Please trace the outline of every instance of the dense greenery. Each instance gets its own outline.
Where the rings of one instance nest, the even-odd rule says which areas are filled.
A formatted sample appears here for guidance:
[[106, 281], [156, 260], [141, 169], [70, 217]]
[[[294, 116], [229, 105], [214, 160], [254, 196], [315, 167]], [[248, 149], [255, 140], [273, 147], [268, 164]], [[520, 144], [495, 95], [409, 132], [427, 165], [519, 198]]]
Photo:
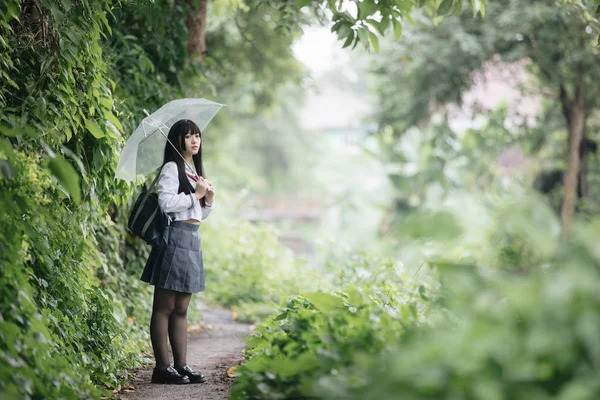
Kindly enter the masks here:
[[[582, 99], [586, 139], [597, 140], [597, 49], [591, 46], [596, 25], [589, 2], [576, 1], [560, 7], [553, 2], [502, 1], [487, 5], [478, 0], [468, 0], [469, 12], [442, 19], [463, 9], [461, 0], [358, 2], [220, 0], [210, 3], [204, 26], [206, 51], [199, 62], [189, 50], [189, 16], [198, 11], [194, 2], [168, 0], [123, 2], [108, 0], [4, 0], [0, 6], [0, 391], [1, 398], [99, 398], [127, 381], [127, 368], [138, 366], [147, 347], [152, 288], [138, 280], [150, 248], [126, 232], [125, 221], [138, 189], [113, 178], [120, 149], [143, 115], [175, 97], [214, 97], [230, 106], [210, 125], [207, 174], [219, 184], [222, 209], [245, 207], [241, 187], [272, 193], [304, 188], [312, 173], [311, 142], [298, 125], [296, 110], [302, 99], [303, 66], [292, 56], [291, 43], [312, 20], [332, 18], [341, 47], [362, 44], [379, 50], [378, 34], [390, 32], [404, 40], [384, 50], [377, 70], [381, 103], [378, 157], [390, 168], [390, 179], [398, 193], [389, 240], [396, 251], [391, 258], [332, 252], [319, 269], [299, 262], [276, 242], [276, 232], [268, 226], [255, 226], [215, 215], [203, 228], [208, 280], [207, 301], [236, 308], [241, 319], [252, 320], [274, 313], [249, 340], [247, 359], [232, 393], [234, 398], [322, 397], [391, 398], [401, 391], [411, 398], [449, 398], [463, 392], [474, 398], [598, 398], [598, 350], [593, 337], [598, 330], [598, 222], [577, 223], [572, 241], [558, 241], [559, 223], [545, 201], [522, 196], [516, 186], [506, 189], [485, 157], [497, 157], [501, 147], [518, 143], [532, 156], [567, 170], [565, 138], [582, 127], [569, 126]], [[505, 129], [505, 109], [495, 110], [480, 129], [472, 129], [459, 138], [451, 132], [441, 107], [459, 97], [471, 85], [470, 74], [498, 53], [510, 61], [526, 57], [545, 104], [537, 128]], [[589, 217], [598, 209], [597, 190], [584, 193], [576, 210]], [[462, 190], [485, 195], [481, 202], [456, 195]], [[431, 196], [437, 184], [456, 197]], [[417, 8], [423, 12], [409, 29], [405, 23]], [[588, 181], [597, 184], [599, 173], [588, 170]], [[427, 209], [446, 201], [449, 209]], [[549, 21], [564, 27], [558, 34]]]
[[[437, 228], [449, 231], [462, 231], [462, 235], [440, 239], [436, 232], [425, 233], [417, 224], [408, 224], [400, 234], [414, 238], [411, 244], [426, 256], [416, 274], [407, 274], [399, 264], [368, 261], [358, 270], [350, 268], [343, 274], [351, 281], [348, 287], [330, 292], [320, 292], [291, 297], [283, 304], [282, 313], [269, 319], [248, 340], [247, 362], [240, 369], [231, 397], [269, 399], [292, 398], [397, 398], [401, 396], [411, 399], [452, 398], [459, 396], [482, 398], [594, 399], [600, 394], [598, 356], [595, 334], [600, 328], [598, 290], [600, 263], [596, 243], [600, 235], [598, 222], [577, 225], [577, 235], [568, 245], [560, 244], [557, 219], [544, 204], [535, 198], [521, 197], [518, 203], [508, 196], [486, 196], [483, 201], [471, 202], [480, 224], [473, 226], [459, 220], [461, 209], [449, 207]], [[435, 213], [416, 217], [415, 222], [428, 226]]]
[[[280, 314], [270, 318], [255, 334], [248, 338], [247, 362], [237, 370], [240, 374], [232, 391], [232, 398], [288, 398], [319, 397], [320, 388], [314, 383], [321, 378], [345, 373], [346, 368], [354, 364], [355, 359], [370, 354], [378, 354], [390, 344], [400, 341], [406, 327], [415, 324], [426, 305], [422, 303], [423, 287], [420, 294], [414, 284], [397, 276], [399, 266], [392, 263], [381, 266], [362, 258], [357, 258], [343, 271], [352, 283], [347, 283], [339, 291], [327, 292], [312, 292], [288, 298]], [[351, 279], [358, 266], [366, 266], [369, 272], [360, 279]], [[382, 270], [374, 274], [377, 268]]]
[[[278, 81], [258, 85], [248, 100], [261, 106], [248, 109], [239, 106], [240, 113], [255, 113], [269, 105], [259, 99], [262, 93], [276, 91], [278, 84], [297, 75], [288, 68], [294, 61], [288, 48], [294, 35], [280, 36], [267, 60], [247, 58], [247, 69], [239, 75], [213, 67], [233, 54], [242, 57], [254, 51], [244, 38], [231, 41], [229, 37], [214, 35], [215, 56], [202, 65], [190, 63], [184, 44], [188, 38], [184, 20], [190, 8], [167, 1], [148, 4], [133, 2], [91, 1], [11, 0], [0, 4], [0, 59], [2, 82], [0, 86], [0, 206], [3, 223], [0, 233], [1, 280], [0, 337], [0, 391], [4, 398], [97, 398], [102, 387], [115, 388], [127, 379], [126, 369], [140, 364], [142, 352], [149, 348], [147, 329], [151, 300], [150, 288], [138, 280], [149, 248], [126, 232], [127, 210], [135, 196], [134, 188], [112, 178], [125, 137], [143, 117], [142, 108], [152, 110], [170, 99], [203, 93], [207, 98], [210, 90], [223, 92], [224, 99], [236, 97], [235, 87], [242, 80], [259, 81], [267, 75]], [[248, 33], [264, 33], [270, 29], [240, 4], [216, 8], [213, 30], [237, 29], [227, 14], [237, 12]], [[200, 86], [200, 93], [190, 91]]]
[[[106, 213], [110, 204], [122, 204], [123, 187], [112, 179], [117, 154], [114, 150], [122, 145], [123, 127], [115, 115], [113, 86], [100, 44], [103, 33], [107, 28], [111, 2], [73, 3], [58, 5], [52, 1], [26, 3], [11, 1], [2, 4], [2, 70], [5, 84], [0, 87], [3, 170], [1, 185], [3, 223], [0, 244], [2, 278], [0, 285], [2, 293], [2, 374], [1, 391], [11, 398], [34, 397], [56, 398], [97, 397], [102, 384], [114, 387], [122, 377], [118, 376], [125, 366], [133, 365], [139, 358], [142, 325], [131, 325], [128, 316], [143, 309], [143, 301], [127, 305], [121, 301], [125, 293], [136, 293], [126, 281], [119, 285], [108, 282], [101, 286], [101, 276], [115, 275], [119, 265], [112, 262], [118, 255], [118, 249], [106, 247], [118, 235]], [[102, 244], [96, 234], [99, 230], [106, 233]]]

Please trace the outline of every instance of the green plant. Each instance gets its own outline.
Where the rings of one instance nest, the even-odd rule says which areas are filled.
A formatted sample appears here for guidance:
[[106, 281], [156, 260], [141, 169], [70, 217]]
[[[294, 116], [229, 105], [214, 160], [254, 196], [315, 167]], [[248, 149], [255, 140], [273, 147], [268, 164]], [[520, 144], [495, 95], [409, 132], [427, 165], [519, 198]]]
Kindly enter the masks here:
[[597, 289], [600, 284], [600, 256], [597, 245], [600, 235], [600, 220], [587, 224], [577, 224], [576, 237], [568, 244], [556, 249], [545, 269], [531, 268], [517, 274], [506, 270], [492, 271], [481, 266], [467, 265], [456, 260], [447, 260], [438, 264], [443, 277], [442, 304], [431, 313], [438, 316], [431, 325], [419, 327], [396, 343], [393, 351], [362, 359], [353, 366], [351, 373], [363, 379], [354, 382], [335, 377], [322, 379], [316, 387], [322, 398], [362, 399], [367, 398], [390, 399], [401, 397], [408, 399], [453, 399], [458, 397], [477, 399], [596, 399], [600, 394], [600, 348], [597, 343], [597, 333], [600, 329], [600, 293]]
[[[207, 284], [205, 298], [212, 303], [236, 308], [244, 316], [243, 320], [256, 320], [257, 315], [265, 315], [266, 310], [275, 311], [278, 304], [289, 294], [298, 293], [306, 287], [313, 270], [295, 259], [291, 251], [278, 243], [276, 233], [273, 228], [267, 225], [253, 225], [248, 222], [240, 222], [224, 215], [215, 216], [202, 227], [201, 233]], [[259, 312], [254, 317], [251, 309]]]
[[[388, 266], [382, 269], [388, 273], [375, 274], [368, 278], [363, 276], [360, 284], [345, 285], [341, 290], [328, 293], [321, 291], [289, 297], [278, 315], [272, 317], [259, 327], [257, 332], [245, 340], [250, 346], [246, 353], [246, 363], [237, 369], [238, 376], [230, 397], [236, 399], [318, 398], [319, 394], [313, 383], [317, 380], [335, 376], [347, 376], [347, 380], [357, 380], [359, 376], [347, 375], [350, 367], [365, 356], [382, 352], [394, 343], [401, 341], [404, 334], [418, 324], [426, 314], [427, 304], [424, 287], [417, 288], [405, 280], [394, 277], [397, 272]], [[379, 265], [369, 264], [371, 270], [381, 269]]]

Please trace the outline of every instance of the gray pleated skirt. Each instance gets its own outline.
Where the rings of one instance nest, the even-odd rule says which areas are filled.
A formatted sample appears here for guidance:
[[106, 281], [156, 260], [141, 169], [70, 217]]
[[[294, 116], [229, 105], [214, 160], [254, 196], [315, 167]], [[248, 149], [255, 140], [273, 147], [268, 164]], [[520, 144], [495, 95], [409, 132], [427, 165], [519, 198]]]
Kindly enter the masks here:
[[205, 282], [201, 241], [199, 233], [199, 225], [192, 224], [181, 221], [173, 221], [165, 230], [161, 247], [153, 247], [147, 261], [140, 279], [152, 285], [179, 292], [192, 293], [203, 291], [205, 287]]

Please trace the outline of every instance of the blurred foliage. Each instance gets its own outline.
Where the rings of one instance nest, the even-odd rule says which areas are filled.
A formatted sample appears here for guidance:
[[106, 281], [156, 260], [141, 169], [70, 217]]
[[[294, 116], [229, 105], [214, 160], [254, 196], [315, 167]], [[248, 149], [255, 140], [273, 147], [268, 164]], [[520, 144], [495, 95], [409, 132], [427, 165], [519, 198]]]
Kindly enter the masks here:
[[[487, 4], [485, 21], [481, 21], [464, 14], [445, 18], [437, 25], [424, 16], [415, 16], [415, 25], [407, 28], [402, 40], [394, 43], [386, 42], [380, 57], [374, 58], [374, 83], [379, 101], [378, 114], [375, 118], [381, 129], [376, 135], [380, 144], [375, 156], [388, 162], [390, 179], [398, 191], [396, 211], [406, 210], [424, 203], [428, 192], [460, 187], [473, 188], [501, 185], [503, 180], [514, 179], [531, 186], [535, 179], [531, 175], [557, 172], [551, 187], [556, 197], [555, 206], [559, 210], [564, 194], [562, 190], [563, 174], [567, 169], [567, 135], [577, 76], [584, 76], [584, 110], [585, 116], [584, 143], [581, 153], [583, 169], [580, 177], [578, 210], [593, 214], [600, 202], [595, 184], [600, 176], [597, 166], [598, 98], [595, 82], [600, 78], [598, 47], [594, 47], [595, 33], [575, 12], [582, 7], [590, 11], [594, 5], [589, 1], [560, 6], [551, 1], [506, 0]], [[523, 94], [541, 101], [535, 123], [530, 126], [524, 116], [502, 104], [496, 109], [488, 110], [475, 101], [469, 115], [472, 120], [484, 120], [480, 127], [466, 129], [450, 128], [450, 121], [454, 116], [448, 104], [463, 106], [465, 101], [464, 93], [475, 85], [475, 73], [502, 62], [518, 62], [526, 60], [527, 79], [517, 87]], [[500, 159], [503, 151], [511, 148], [522, 151], [530, 170], [526, 176], [516, 167], [501, 171]]]
[[205, 300], [210, 303], [232, 307], [243, 317], [238, 319], [256, 322], [261, 317], [273, 313], [283, 298], [290, 294], [304, 292], [310, 285], [310, 278], [315, 273], [314, 268], [297, 261], [291, 251], [280, 244], [277, 239], [277, 233], [271, 225], [255, 225], [225, 216], [211, 217], [211, 221], [202, 228], [203, 254], [205, 260], [206, 278], [210, 284], [204, 294]]
[[231, 119], [226, 121], [221, 120], [225, 133], [214, 142], [213, 135], [209, 136], [211, 168], [216, 179], [229, 188], [243, 188], [272, 197], [282, 193], [299, 193], [310, 190], [306, 182], [312, 180], [314, 161], [319, 156], [315, 154], [317, 135], [307, 131], [301, 127], [298, 115], [304, 99], [304, 90], [290, 82], [281, 86], [277, 93], [277, 107], [258, 115], [233, 114]]
[[[442, 275], [441, 307], [433, 311], [430, 319], [438, 321], [414, 330], [393, 345], [393, 351], [360, 360], [346, 376], [323, 379], [315, 390], [323, 393], [322, 398], [344, 398], [355, 399], [372, 398], [391, 399], [401, 395], [409, 399], [453, 398], [460, 397], [495, 399], [595, 399], [600, 395], [598, 358], [600, 354], [595, 337], [600, 328], [598, 291], [600, 264], [596, 243], [600, 234], [597, 220], [594, 224], [577, 226], [575, 239], [570, 244], [555, 247], [546, 258], [544, 268], [531, 268], [525, 263], [517, 274], [502, 270], [492, 271], [480, 265], [471, 265], [463, 260], [444, 258], [436, 263]], [[347, 379], [359, 375], [360, 381]]]
[[[416, 248], [423, 264], [408, 275], [398, 263], [382, 264], [363, 258], [364, 264], [344, 272], [350, 281], [346, 287], [290, 297], [281, 307], [281, 313], [270, 318], [249, 339], [245, 365], [237, 369], [238, 377], [232, 391], [232, 398], [278, 399], [283, 398], [371, 398], [392, 399], [400, 397], [419, 399], [468, 397], [483, 398], [595, 399], [600, 395], [598, 353], [595, 334], [600, 328], [598, 287], [600, 276], [600, 257], [595, 244], [600, 237], [599, 222], [578, 223], [575, 237], [567, 244], [560, 242], [557, 219], [539, 197], [524, 193], [520, 196], [491, 194], [480, 199], [457, 197], [455, 202], [415, 217], [415, 223], [404, 227], [400, 234], [414, 237], [403, 245]], [[430, 225], [438, 230], [461, 232], [450, 237], [440, 237], [435, 229], [423, 234], [423, 225]], [[464, 206], [470, 207], [473, 218], [464, 215]], [[365, 279], [358, 270], [368, 271]], [[442, 220], [435, 216], [446, 213]]]

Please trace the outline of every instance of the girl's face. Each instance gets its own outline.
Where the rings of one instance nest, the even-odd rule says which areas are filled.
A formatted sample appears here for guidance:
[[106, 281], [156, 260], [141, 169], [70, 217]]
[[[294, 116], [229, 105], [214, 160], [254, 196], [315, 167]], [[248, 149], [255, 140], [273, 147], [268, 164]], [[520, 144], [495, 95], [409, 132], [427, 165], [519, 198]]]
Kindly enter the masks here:
[[192, 156], [198, 154], [201, 142], [200, 133], [192, 134], [188, 132], [184, 137], [185, 143], [185, 149], [184, 156]]

